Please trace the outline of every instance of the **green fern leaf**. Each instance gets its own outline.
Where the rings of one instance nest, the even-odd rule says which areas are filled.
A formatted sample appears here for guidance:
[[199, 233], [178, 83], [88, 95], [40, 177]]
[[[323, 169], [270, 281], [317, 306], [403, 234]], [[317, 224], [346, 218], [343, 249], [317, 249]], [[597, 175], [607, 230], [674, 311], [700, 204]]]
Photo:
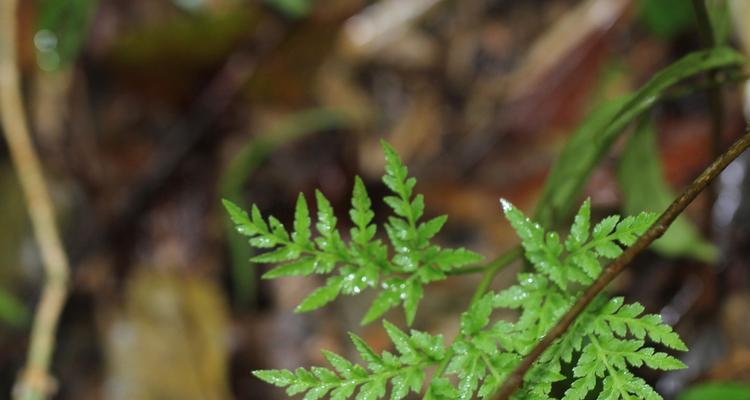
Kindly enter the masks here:
[[568, 251], [572, 251], [577, 248], [579, 248], [588, 240], [590, 233], [591, 202], [590, 198], [583, 203], [575, 217], [574, 222], [571, 228], [570, 233], [566, 241], [566, 247]]
[[334, 300], [340, 294], [343, 284], [343, 278], [339, 276], [335, 276], [328, 279], [325, 286], [320, 287], [307, 296], [295, 310], [298, 313], [311, 311], [321, 307]]
[[418, 239], [421, 245], [424, 245], [438, 233], [439, 233], [442, 228], [447, 221], [447, 216], [443, 215], [429, 220], [420, 224], [418, 228]]
[[237, 232], [245, 236], [253, 236], [257, 234], [257, 230], [248, 216], [248, 214], [235, 204], [226, 199], [222, 199], [222, 202], [232, 221], [235, 225]]
[[263, 274], [262, 279], [272, 279], [289, 276], [304, 276], [312, 274], [314, 271], [316, 262], [314, 257], [304, 257], [297, 260], [277, 267]]
[[294, 226], [294, 232], [292, 235], [293, 242], [302, 247], [309, 247], [311, 235], [310, 226], [311, 228], [311, 220], [307, 203], [305, 197], [300, 193], [298, 197], [295, 209]]
[[415, 318], [418, 305], [424, 294], [423, 286], [419, 283], [414, 281], [410, 281], [406, 284], [406, 288], [402, 290], [404, 294], [403, 307], [405, 312], [407, 324], [411, 326]]
[[251, 262], [262, 263], [278, 263], [292, 260], [296, 259], [300, 256], [300, 252], [298, 248], [291, 246], [282, 246], [270, 251], [251, 258]]
[[[304, 393], [304, 399], [319, 399], [329, 394], [331, 399], [343, 400], [355, 396], [355, 399], [380, 399], [385, 397], [390, 383], [390, 398], [397, 400], [405, 398], [408, 394], [421, 392], [425, 378], [425, 369], [438, 363], [445, 357], [446, 350], [441, 336], [433, 336], [426, 333], [412, 330], [409, 335], [388, 322], [384, 320], [384, 328], [394, 344], [397, 355], [386, 351], [379, 355], [357, 335], [349, 334], [366, 367], [354, 363], [333, 352], [323, 350], [323, 355], [333, 368], [313, 367], [308, 369], [298, 368], [294, 372], [286, 370], [263, 370], [254, 372], [255, 376], [278, 387], [286, 388], [287, 394], [291, 396]], [[440, 387], [441, 393], [446, 391], [447, 387]]]
[[456, 389], [450, 382], [448, 379], [439, 377], [433, 379], [427, 392], [425, 396], [424, 400], [453, 400], [458, 397], [458, 393]]
[[324, 195], [319, 191], [317, 189], [315, 193], [317, 205], [317, 219], [316, 228], [322, 237], [329, 238], [336, 232], [336, 228], [337, 220], [335, 216], [334, 211], [330, 203]]
[[620, 220], [620, 215], [611, 215], [601, 220], [598, 224], [594, 226], [592, 234], [592, 240], [596, 241], [597, 240], [605, 239], [614, 229]]
[[441, 269], [445, 271], [448, 271], [454, 268], [476, 263], [482, 260], [484, 258], [479, 254], [463, 248], [458, 248], [456, 249], [439, 249], [433, 256], [428, 258], [427, 261], [436, 265]]
[[675, 350], [683, 351], [687, 351], [687, 347], [671, 327], [663, 323], [659, 315], [652, 314], [640, 316], [644, 310], [643, 306], [638, 303], [623, 305], [624, 301], [622, 297], [617, 297], [610, 300], [608, 304], [601, 310], [598, 319], [607, 325], [600, 324], [600, 333], [611, 335], [616, 335], [622, 337], [626, 335], [626, 331], [630, 331], [633, 336], [639, 339], [644, 339], [646, 336], [653, 341], [664, 345]]
[[[492, 307], [504, 307], [520, 309], [519, 320], [500, 336], [514, 338], [510, 346], [497, 340], [500, 346], [497, 355], [517, 354], [521, 357], [546, 334], [553, 325], [571, 305], [581, 293], [571, 282], [587, 284], [602, 272], [598, 257], [615, 258], [623, 251], [621, 247], [633, 244], [656, 220], [656, 215], [645, 213], [622, 219], [618, 216], [607, 217], [590, 229], [590, 200], [586, 200], [578, 212], [563, 247], [556, 233], [546, 231], [526, 217], [510, 203], [503, 201], [503, 209], [507, 218], [519, 235], [527, 257], [538, 272], [518, 274], [519, 283], [493, 296]], [[629, 368], [645, 365], [654, 369], [670, 370], [684, 368], [684, 363], [667, 353], [658, 353], [643, 343], [646, 338], [677, 350], [686, 350], [686, 346], [672, 330], [656, 315], [641, 316], [644, 308], [638, 304], [624, 305], [622, 297], [609, 300], [600, 295], [579, 317], [563, 336], [554, 343], [537, 361], [525, 378], [525, 389], [513, 398], [547, 398], [554, 383], [565, 378], [561, 373], [561, 364], [574, 362], [573, 381], [565, 393], [565, 399], [584, 399], [601, 384], [600, 398], [660, 398], [653, 389], [631, 373]], [[472, 311], [480, 318], [475, 326], [483, 326], [487, 310], [478, 308]], [[470, 343], [485, 353], [494, 353], [487, 346]], [[481, 337], [486, 330], [470, 332], [475, 337]], [[466, 355], [462, 354], [464, 364], [468, 363]], [[464, 343], [463, 348], [472, 349]]]
[[379, 318], [389, 310], [397, 306], [401, 301], [400, 281], [393, 280], [384, 285], [385, 289], [376, 297], [361, 321], [362, 325], [368, 324], [373, 321]]
[[355, 226], [351, 231], [351, 235], [354, 242], [365, 247], [372, 240], [376, 233], [376, 226], [370, 224], [374, 217], [374, 213], [371, 209], [371, 201], [368, 195], [364, 184], [360, 177], [356, 176], [355, 181], [352, 198], [352, 208], [350, 212], [350, 216]]
[[[424, 199], [422, 195], [412, 195], [416, 180], [408, 176], [408, 170], [390, 145], [382, 142], [386, 160], [386, 172], [382, 180], [394, 194], [383, 199], [393, 210], [395, 215], [389, 217], [384, 227], [394, 253], [390, 258], [388, 246], [376, 237], [378, 228], [373, 222], [372, 202], [361, 178], [355, 177], [349, 214], [353, 225], [350, 231], [351, 240], [346, 243], [337, 229], [337, 218], [329, 200], [319, 191], [315, 192], [317, 215], [315, 226], [317, 237], [313, 237], [311, 216], [307, 201], [301, 193], [297, 199], [291, 236], [280, 220], [272, 216], [265, 219], [257, 206], [252, 204], [249, 215], [231, 202], [224, 200], [224, 206], [238, 231], [248, 237], [249, 245], [267, 251], [252, 258], [253, 263], [282, 264], [264, 274], [263, 279], [316, 274], [327, 275], [326, 285], [312, 292], [296, 309], [296, 313], [308, 311], [321, 307], [341, 295], [357, 295], [368, 289], [377, 288], [380, 292], [361, 322], [368, 323], [380, 317], [391, 308], [402, 305], [408, 325], [414, 321], [426, 284], [447, 278], [447, 272], [455, 268], [480, 261], [482, 256], [463, 248], [442, 248], [429, 242], [440, 232], [447, 219], [444, 215], [422, 222], [418, 221], [424, 214]], [[378, 392], [377, 385], [372, 383], [373, 394]]]

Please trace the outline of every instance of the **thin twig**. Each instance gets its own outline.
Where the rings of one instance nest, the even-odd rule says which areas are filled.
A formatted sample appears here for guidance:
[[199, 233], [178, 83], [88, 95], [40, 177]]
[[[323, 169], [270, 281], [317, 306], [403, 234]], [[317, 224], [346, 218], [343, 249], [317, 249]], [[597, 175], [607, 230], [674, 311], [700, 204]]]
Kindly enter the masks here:
[[750, 146], [750, 126], [745, 135], [739, 139], [723, 154], [718, 158], [697, 178], [684, 191], [661, 215], [657, 221], [629, 248], [607, 266], [597, 280], [587, 288], [585, 292], [572, 307], [534, 348], [528, 353], [513, 372], [509, 375], [498, 392], [497, 400], [506, 400], [521, 386], [524, 376], [534, 363], [554, 341], [563, 335], [578, 316], [601, 291], [632, 261], [635, 256], [647, 248], [655, 240], [662, 236], [669, 226], [700, 193], [736, 158]]
[[482, 280], [477, 287], [471, 300], [471, 305], [475, 304], [486, 292], [497, 274], [507, 266], [522, 255], [522, 247], [517, 246], [500, 256], [486, 267]]
[[23, 190], [45, 271], [45, 281], [32, 328], [26, 366], [19, 377], [14, 390], [14, 398], [19, 399], [46, 399], [54, 390], [55, 384], [48, 371], [54, 347], [54, 341], [57, 324], [66, 298], [69, 270], [67, 258], [60, 240], [51, 202], [44, 180], [40, 163], [29, 135], [20, 89], [16, 53], [16, 0], [3, 0], [0, 4], [0, 112], [3, 130], [8, 144], [11, 156]]
[[476, 265], [472, 265], [447, 271], [447, 275], [465, 275], [483, 272], [483, 280], [477, 288], [475, 294], [481, 292], [481, 295], [494, 277], [502, 268], [522, 255], [521, 246], [517, 246], [500, 255], [491, 261], [485, 264]]

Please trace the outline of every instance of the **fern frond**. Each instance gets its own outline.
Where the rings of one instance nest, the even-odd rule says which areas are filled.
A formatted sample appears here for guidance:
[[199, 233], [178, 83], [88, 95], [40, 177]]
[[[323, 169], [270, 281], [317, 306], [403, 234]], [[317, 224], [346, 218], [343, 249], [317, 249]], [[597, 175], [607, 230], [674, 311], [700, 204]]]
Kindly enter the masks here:
[[311, 311], [323, 306], [341, 295], [356, 295], [368, 289], [376, 289], [380, 291], [362, 320], [363, 324], [372, 322], [394, 307], [401, 306], [404, 310], [407, 323], [412, 324], [424, 292], [424, 285], [447, 278], [447, 272], [455, 268], [478, 262], [483, 257], [463, 248], [443, 248], [430, 242], [447, 222], [447, 217], [439, 216], [426, 221], [419, 221], [425, 212], [423, 195], [414, 195], [415, 178], [408, 176], [408, 170], [391, 146], [382, 142], [386, 160], [384, 182], [393, 194], [383, 199], [394, 212], [384, 227], [394, 253], [389, 257], [389, 247], [376, 237], [378, 228], [373, 222], [372, 202], [360, 177], [355, 178], [349, 215], [353, 225], [349, 232], [350, 242], [345, 242], [337, 228], [337, 219], [330, 203], [321, 192], [316, 191], [317, 219], [315, 226], [318, 236], [313, 238], [311, 217], [306, 199], [300, 193], [295, 209], [292, 234], [275, 217], [264, 218], [257, 206], [252, 205], [250, 216], [232, 202], [224, 200], [224, 205], [238, 232], [249, 238], [249, 245], [267, 251], [252, 258], [253, 263], [280, 264], [264, 274], [263, 279], [320, 274], [327, 276], [325, 285], [315, 290], [296, 308], [297, 312]]
[[[646, 338], [675, 350], [686, 351], [686, 347], [677, 334], [656, 315], [641, 315], [645, 309], [638, 303], [625, 305], [622, 297], [607, 300], [604, 296], [598, 296], [569, 329], [540, 358], [525, 377], [525, 391], [516, 394], [516, 398], [543, 398], [549, 394], [553, 383], [565, 378], [560, 373], [562, 363], [575, 362], [572, 382], [565, 394], [565, 399], [584, 399], [601, 381], [604, 398], [661, 398], [658, 394], [642, 380], [631, 373], [629, 367], [647, 366], [653, 369], [669, 370], [686, 368], [682, 362], [670, 355], [658, 352], [644, 343]], [[519, 274], [519, 283], [494, 296], [493, 306], [520, 309], [519, 320], [513, 325], [518, 343], [533, 345], [543, 336], [580, 295], [580, 289], [575, 283], [587, 284], [601, 273], [600, 258], [616, 258], [622, 251], [622, 246], [629, 246], [654, 223], [656, 215], [647, 213], [621, 219], [618, 215], [607, 217], [591, 228], [590, 215], [590, 200], [586, 200], [578, 212], [562, 250], [557, 235], [545, 231], [508, 202], [503, 202], [503, 208], [508, 219], [520, 236], [528, 258], [538, 272]], [[525, 354], [529, 348], [518, 347], [506, 350]]]
[[571, 284], [590, 284], [601, 272], [600, 258], [614, 259], [622, 253], [622, 246], [629, 246], [654, 223], [657, 215], [653, 213], [644, 213], [622, 219], [617, 214], [603, 219], [590, 230], [590, 200], [585, 201], [576, 215], [569, 234], [563, 246], [558, 235], [554, 232], [545, 232], [542, 226], [532, 221], [510, 203], [505, 200], [500, 200], [506, 217], [521, 239], [527, 258], [537, 270], [548, 277], [564, 291]]
[[[396, 351], [377, 353], [353, 333], [351, 339], [365, 365], [356, 364], [332, 352], [323, 352], [331, 368], [320, 367], [256, 371], [257, 378], [286, 389], [288, 395], [304, 394], [304, 399], [380, 399], [390, 393], [390, 399], [402, 399], [410, 393], [423, 393], [427, 369], [439, 364], [438, 372], [424, 391], [426, 400], [489, 398], [580, 296], [584, 288], [602, 274], [602, 261], [616, 258], [654, 223], [657, 215], [648, 213], [622, 218], [615, 214], [592, 225], [590, 199], [580, 206], [567, 237], [548, 231], [505, 200], [500, 200], [506, 217], [517, 233], [533, 271], [518, 273], [518, 283], [498, 293], [490, 292], [475, 301], [461, 316], [459, 336], [447, 350], [441, 337], [413, 330], [408, 334], [384, 320], [383, 325]], [[448, 220], [442, 215], [423, 222], [424, 198], [413, 191], [416, 183], [394, 150], [383, 141], [386, 164], [383, 182], [392, 193], [383, 200], [394, 211], [383, 227], [390, 246], [377, 237], [372, 202], [360, 177], [355, 177], [349, 216], [352, 222], [348, 242], [342, 238], [332, 206], [322, 193], [316, 191], [317, 217], [314, 236], [310, 209], [303, 195], [298, 196], [291, 233], [274, 217], [265, 218], [254, 204], [249, 214], [225, 199], [224, 204], [239, 233], [247, 237], [251, 246], [266, 250], [251, 261], [279, 265], [264, 274], [265, 279], [316, 274], [325, 275], [326, 283], [309, 294], [295, 310], [301, 312], [317, 309], [341, 295], [356, 295], [369, 288], [380, 290], [361, 322], [370, 323], [394, 307], [403, 307], [408, 325], [412, 324], [426, 284], [446, 278], [451, 269], [479, 261], [480, 255], [462, 248], [443, 248], [431, 242]], [[672, 370], [686, 367], [679, 359], [650, 347], [647, 340], [681, 352], [688, 349], [679, 337], [657, 314], [643, 314], [645, 308], [638, 303], [624, 304], [624, 298], [599, 295], [529, 369], [522, 389], [514, 394], [513, 399], [549, 399], [553, 387], [568, 379], [564, 400], [584, 400], [598, 389], [600, 399], [661, 398], [655, 390], [631, 372], [631, 368], [647, 367], [660, 370]], [[499, 308], [518, 309], [517, 321], [492, 321], [492, 313]], [[455, 384], [444, 375], [454, 375]]]
[[[618, 216], [608, 217], [592, 227], [590, 219], [590, 201], [586, 200], [578, 211], [568, 237], [563, 242], [555, 232], [547, 232], [507, 201], [502, 202], [504, 213], [519, 236], [527, 258], [537, 272], [518, 274], [518, 284], [495, 294], [490, 293], [475, 303], [462, 315], [460, 339], [455, 342], [447, 372], [458, 377], [457, 399], [484, 398], [493, 393], [533, 346], [541, 340], [581, 294], [582, 284], [590, 283], [601, 271], [600, 258], [613, 258], [622, 251], [622, 246], [631, 245], [655, 220], [651, 213], [622, 219]], [[629, 368], [644, 366], [665, 370], [685, 368], [679, 360], [665, 353], [659, 353], [644, 343], [646, 338], [676, 350], [687, 350], [676, 334], [655, 315], [641, 316], [644, 308], [636, 303], [624, 306], [622, 298], [607, 299], [599, 295], [559, 340], [541, 356], [524, 377], [524, 389], [514, 394], [514, 399], [548, 399], [555, 383], [566, 379], [561, 365], [574, 364], [572, 383], [565, 393], [566, 399], [583, 399], [600, 384], [608, 398], [659, 398], [658, 394], [642, 380], [631, 373]], [[499, 322], [490, 326], [490, 316], [494, 309], [501, 307], [518, 309], [520, 313], [517, 322]]]
[[607, 398], [620, 399], [628, 399], [632, 396], [639, 398], [661, 398], [652, 388], [629, 371], [628, 366], [640, 367], [644, 364], [653, 369], [668, 370], [682, 369], [686, 367], [683, 363], [675, 358], [664, 353], [655, 352], [652, 347], [644, 347], [643, 340], [633, 339], [620, 339], [609, 336], [587, 335], [589, 344], [585, 346], [572, 373], [576, 379], [565, 394], [564, 400], [585, 399], [588, 393], [594, 389], [597, 380], [601, 379], [604, 387], [603, 393], [609, 393]]
[[643, 339], [647, 336], [651, 341], [662, 344], [674, 350], [687, 351], [687, 347], [671, 327], [663, 323], [661, 316], [654, 314], [642, 315], [644, 307], [638, 303], [624, 304], [623, 297], [614, 297], [599, 312], [597, 317], [596, 334], [625, 337], [628, 330], [636, 339]]
[[308, 369], [300, 368], [294, 371], [284, 370], [262, 370], [253, 372], [257, 377], [269, 383], [286, 389], [286, 393], [291, 396], [305, 392], [304, 400], [316, 400], [328, 395], [334, 400], [348, 399], [356, 394], [357, 399], [379, 399], [386, 396], [388, 386], [390, 386], [390, 399], [399, 400], [407, 396], [410, 392], [417, 393], [421, 392], [425, 377], [425, 369], [440, 362], [445, 356], [446, 352], [441, 335], [433, 336], [426, 333], [413, 330], [408, 334], [384, 320], [384, 327], [398, 354], [387, 352], [378, 354], [358, 336], [350, 334], [353, 343], [366, 366], [356, 364], [333, 352], [323, 351], [324, 356], [333, 368], [313, 367]]
[[[512, 323], [499, 321], [488, 328], [490, 317], [494, 307], [494, 294], [489, 294], [476, 301], [461, 317], [460, 336], [451, 347], [451, 357], [447, 366], [446, 372], [458, 376], [458, 388], [446, 389], [450, 383], [440, 383], [442, 389], [453, 394], [453, 399], [470, 399], [475, 398], [475, 392], [480, 398], [485, 398], [493, 393], [497, 387], [520, 359], [519, 355], [508, 350], [513, 348], [515, 330]], [[428, 395], [434, 390], [431, 388]]]

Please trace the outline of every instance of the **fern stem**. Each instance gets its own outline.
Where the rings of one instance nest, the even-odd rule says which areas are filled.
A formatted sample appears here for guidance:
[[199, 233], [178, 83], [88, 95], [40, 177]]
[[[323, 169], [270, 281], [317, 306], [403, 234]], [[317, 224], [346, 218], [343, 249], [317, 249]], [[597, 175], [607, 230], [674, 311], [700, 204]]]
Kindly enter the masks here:
[[500, 382], [501, 378], [494, 366], [489, 359], [486, 354], [481, 355], [481, 359], [485, 364], [487, 368], [496, 380]]
[[[501, 255], [485, 266], [480, 268], [485, 272], [482, 280], [476, 288], [469, 306], [467, 309], [470, 309], [486, 292], [494, 278], [498, 273], [522, 255], [522, 250], [521, 246], [517, 246]], [[454, 353], [452, 345], [447, 348], [445, 357], [439, 365], [434, 374], [433, 379], [440, 377], [445, 371]], [[460, 333], [452, 344], [464, 336]]]
[[[443, 375], [450, 361], [454, 354], [452, 343], [446, 350], [445, 357], [438, 366], [433, 375], [432, 379], [438, 378]], [[427, 385], [428, 388], [431, 385]]]
[[605, 366], [613, 380], [617, 385], [618, 392], [619, 392], [623, 399], [628, 400], [632, 398], [628, 392], [622, 390], [622, 385], [619, 378], [617, 373], [611, 366], [609, 362], [606, 357], [606, 352], [601, 345], [594, 335], [587, 335], [588, 338], [595, 347], [598, 354], [600, 354]]
[[662, 236], [671, 224], [685, 209], [727, 166], [750, 146], [750, 126], [748, 126], [745, 134], [739, 139], [724, 153], [708, 166], [662, 214], [656, 222], [629, 248], [607, 266], [597, 280], [591, 284], [577, 301], [535, 347], [529, 352], [505, 381], [497, 393], [497, 399], [506, 400], [522, 385], [524, 376], [537, 360], [556, 340], [562, 336], [591, 302], [633, 259], [637, 255], [648, 247], [655, 240]]
[[482, 280], [477, 287], [471, 300], [469, 308], [477, 302], [484, 295], [497, 274], [519, 257], [522, 255], [522, 247], [517, 246], [503, 254], [485, 267], [485, 271]]
[[[452, 276], [468, 275], [483, 272], [486, 270], [489, 264], [487, 265], [481, 265], [469, 266], [461, 268], [454, 269], [446, 272], [447, 275]], [[491, 262], [493, 263], [496, 261], [494, 260]]]
[[487, 272], [493, 269], [496, 269], [493, 276], [500, 272], [504, 267], [522, 255], [520, 246], [510, 250], [507, 252], [502, 254], [486, 264], [469, 266], [454, 269], [446, 272], [447, 275], [467, 275], [482, 272]]

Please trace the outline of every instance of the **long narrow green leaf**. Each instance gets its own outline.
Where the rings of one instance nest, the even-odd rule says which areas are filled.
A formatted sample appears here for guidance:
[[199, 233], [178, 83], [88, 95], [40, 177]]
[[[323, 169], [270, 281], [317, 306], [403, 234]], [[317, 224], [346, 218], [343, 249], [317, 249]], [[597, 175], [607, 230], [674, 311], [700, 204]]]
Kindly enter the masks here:
[[728, 382], [710, 382], [690, 387], [678, 396], [678, 400], [712, 400], [716, 399], [729, 400], [745, 400], [750, 399], [750, 386], [745, 384]]
[[567, 143], [560, 156], [552, 168], [544, 187], [536, 214], [535, 220], [545, 227], [555, 225], [568, 216], [578, 195], [594, 168], [608, 151], [614, 141], [628, 124], [654, 105], [664, 94], [669, 87], [685, 79], [709, 70], [742, 65], [747, 61], [742, 55], [729, 48], [722, 47], [709, 50], [691, 53], [654, 75], [652, 79], [634, 93], [604, 103], [596, 107]]
[[547, 227], [554, 225], [562, 219], [567, 214], [593, 169], [599, 162], [609, 148], [619, 130], [610, 129], [612, 122], [627, 103], [630, 98], [626, 96], [614, 99], [603, 103], [594, 108], [588, 117], [568, 141], [546, 180], [536, 213], [536, 221]]
[[[663, 177], [659, 154], [657, 150], [655, 132], [649, 120], [644, 119], [630, 139], [622, 155], [618, 169], [618, 178], [622, 191], [624, 208], [627, 214], [636, 214], [642, 211], [662, 212], [669, 205], [675, 196]], [[718, 254], [717, 249], [702, 238], [697, 228], [685, 217], [681, 216], [674, 222], [666, 233], [653, 244], [653, 249], [667, 256], [687, 256], [701, 261], [710, 262], [714, 261]]]

